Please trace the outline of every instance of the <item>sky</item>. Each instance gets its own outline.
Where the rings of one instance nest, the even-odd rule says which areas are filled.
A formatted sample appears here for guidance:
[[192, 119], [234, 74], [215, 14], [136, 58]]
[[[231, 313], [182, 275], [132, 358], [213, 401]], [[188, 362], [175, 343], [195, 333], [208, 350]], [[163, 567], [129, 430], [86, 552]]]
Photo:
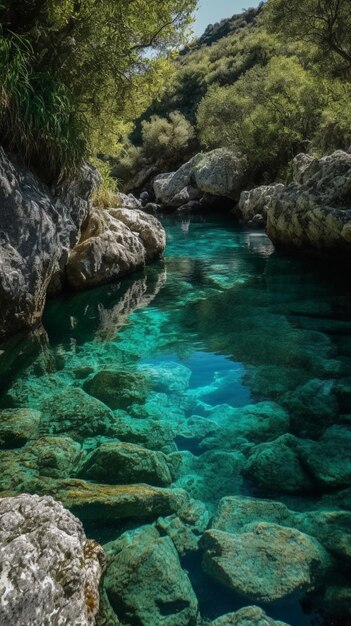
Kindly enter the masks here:
[[236, 13], [240, 13], [243, 9], [258, 6], [260, 0], [199, 0], [199, 7], [196, 14], [196, 23], [192, 26], [196, 36], [200, 36], [204, 31], [208, 25], [218, 22], [224, 18], [230, 17]]

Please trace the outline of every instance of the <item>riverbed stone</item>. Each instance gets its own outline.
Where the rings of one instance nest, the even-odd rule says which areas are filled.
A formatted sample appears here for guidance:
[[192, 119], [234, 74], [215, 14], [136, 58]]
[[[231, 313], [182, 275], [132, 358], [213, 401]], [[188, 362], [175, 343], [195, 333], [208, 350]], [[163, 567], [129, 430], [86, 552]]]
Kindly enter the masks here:
[[75, 440], [80, 441], [87, 437], [91, 437], [95, 435], [106, 435], [111, 434], [115, 420], [113, 413], [107, 406], [81, 389], [74, 387], [67, 387], [64, 391], [53, 395], [43, 400], [41, 404], [42, 416], [40, 424], [40, 431], [42, 435], [63, 434], [69, 436]]
[[39, 411], [33, 409], [19, 408], [15, 408], [13, 409], [6, 409], [0, 410], [0, 448], [17, 448], [23, 446], [27, 441], [36, 436], [38, 432], [41, 415]]
[[299, 445], [301, 440], [289, 434], [285, 434], [271, 442], [263, 443], [258, 445], [253, 448], [245, 467], [245, 474], [251, 480], [263, 491], [290, 493], [305, 493], [313, 490], [313, 483], [304, 468], [299, 455]]
[[211, 622], [211, 626], [288, 626], [288, 624], [271, 619], [262, 609], [256, 606], [247, 606], [235, 612], [224, 615]]
[[327, 429], [319, 441], [302, 440], [299, 446], [300, 456], [304, 465], [312, 474], [315, 478], [317, 482], [328, 488], [341, 488], [351, 486], [351, 427], [334, 425]]
[[152, 451], [131, 443], [112, 443], [103, 443], [91, 453], [86, 460], [80, 474], [82, 477], [99, 482], [111, 484], [128, 484], [142, 481], [151, 485], [160, 486], [170, 484], [172, 480], [165, 455], [160, 452]]
[[143, 403], [146, 399], [149, 388], [145, 377], [141, 375], [121, 370], [114, 370], [102, 370], [95, 374], [93, 378], [89, 379], [84, 383], [83, 387], [85, 391], [105, 404], [112, 409], [127, 409], [133, 403]]
[[94, 541], [86, 539], [81, 522], [50, 497], [39, 497], [35, 495], [21, 495], [13, 498], [0, 499], [0, 544], [1, 566], [0, 591], [0, 623], [5, 624], [27, 624], [25, 626], [61, 624], [67, 626], [78, 624], [93, 626], [99, 609], [99, 583], [104, 564], [103, 549]]
[[82, 450], [80, 444], [72, 439], [67, 437], [41, 437], [32, 443], [28, 448], [31, 454], [36, 458], [39, 474], [45, 476], [56, 478], [67, 478], [74, 475], [75, 471], [82, 456]]
[[315, 539], [296, 530], [265, 522], [258, 522], [247, 526], [244, 532], [236, 535], [217, 530], [209, 530], [203, 535], [202, 546], [204, 550], [203, 567], [205, 572], [234, 591], [256, 602], [272, 602], [283, 598], [300, 589], [313, 590], [321, 583], [330, 563], [329, 555]]
[[105, 546], [108, 558], [108, 564], [104, 584], [110, 603], [118, 617], [121, 621], [146, 626], [195, 626], [197, 620], [198, 608], [197, 600], [186, 572], [182, 569], [177, 552], [170, 538], [166, 536], [162, 538], [156, 529], [150, 526], [146, 526], [125, 533], [117, 540]]
[[140, 368], [140, 372], [149, 380], [154, 390], [158, 391], [176, 393], [182, 393], [188, 388], [191, 375], [191, 370], [187, 367], [179, 363], [170, 361], [168, 362], [163, 362], [159, 365], [149, 364], [142, 365]]

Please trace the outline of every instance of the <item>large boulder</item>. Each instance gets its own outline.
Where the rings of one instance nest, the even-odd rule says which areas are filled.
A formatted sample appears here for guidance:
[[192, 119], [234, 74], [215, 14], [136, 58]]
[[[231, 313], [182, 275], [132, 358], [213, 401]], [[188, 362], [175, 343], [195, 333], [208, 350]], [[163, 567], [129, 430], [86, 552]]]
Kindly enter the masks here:
[[93, 378], [87, 380], [84, 384], [84, 390], [91, 395], [103, 402], [112, 409], [127, 409], [131, 404], [135, 402], [139, 404], [145, 402], [148, 390], [148, 385], [144, 376], [121, 370], [101, 370], [94, 375]]
[[281, 621], [276, 621], [272, 619], [260, 608], [256, 606], [247, 606], [235, 612], [224, 615], [218, 618], [211, 623], [211, 626], [289, 626]]
[[0, 448], [16, 448], [22, 446], [29, 440], [37, 435], [41, 416], [40, 412], [33, 409], [19, 408], [7, 409], [0, 410]]
[[257, 187], [251, 190], [243, 191], [240, 196], [240, 200], [236, 212], [241, 220], [245, 223], [251, 223], [257, 216], [261, 216], [266, 224], [268, 210], [271, 198], [280, 190], [281, 190], [285, 187], [281, 184]]
[[227, 149], [220, 148], [207, 153], [199, 153], [175, 172], [163, 174], [156, 177], [153, 182], [153, 187], [157, 202], [167, 207], [175, 208], [180, 207], [207, 194], [213, 197], [229, 198], [234, 200], [238, 199], [240, 193], [244, 185], [247, 165], [245, 160]]
[[327, 553], [317, 540], [297, 530], [266, 522], [259, 522], [247, 526], [243, 533], [233, 534], [217, 530], [207, 530], [201, 542], [204, 549], [203, 567], [205, 572], [235, 592], [257, 602], [271, 602], [281, 599], [298, 590], [313, 590], [322, 582], [331, 561]]
[[294, 165], [295, 175], [298, 181], [291, 184], [275, 193], [270, 199], [267, 216], [267, 234], [276, 246], [289, 248], [319, 250], [329, 250], [338, 253], [349, 253], [351, 249], [351, 154], [341, 151], [337, 151], [330, 155], [319, 159], [297, 157]]
[[53, 191], [43, 184], [28, 169], [17, 166], [10, 162], [4, 151], [0, 147], [0, 201], [1, 205], [0, 220], [0, 298], [1, 302], [0, 323], [0, 339], [35, 326], [40, 322], [49, 286], [52, 281], [60, 282], [59, 276], [69, 251], [79, 239], [81, 226], [89, 212], [89, 198], [99, 179], [97, 171], [87, 166], [83, 167], [75, 183], [63, 185]]
[[68, 260], [67, 269], [67, 279], [70, 286], [76, 289], [83, 289], [110, 282], [133, 271], [144, 267], [147, 262], [161, 255], [166, 245], [166, 239], [165, 232], [161, 224], [156, 218], [141, 211], [122, 208], [96, 211], [91, 216], [82, 234], [79, 244], [73, 249]]
[[195, 626], [197, 619], [198, 607], [196, 597], [187, 574], [181, 567], [177, 552], [170, 538], [166, 536], [162, 538], [154, 527], [147, 526], [124, 534], [119, 539], [105, 546], [108, 557], [108, 564], [104, 584], [110, 604], [119, 618], [125, 623], [146, 626]]
[[25, 624], [29, 626], [41, 625], [46, 626], [80, 624], [86, 626], [93, 626], [99, 609], [99, 584], [104, 562], [104, 554], [102, 549], [96, 542], [86, 539], [81, 523], [70, 513], [50, 497], [22, 495], [13, 498], [0, 499], [0, 556], [1, 560], [0, 593], [0, 624]]

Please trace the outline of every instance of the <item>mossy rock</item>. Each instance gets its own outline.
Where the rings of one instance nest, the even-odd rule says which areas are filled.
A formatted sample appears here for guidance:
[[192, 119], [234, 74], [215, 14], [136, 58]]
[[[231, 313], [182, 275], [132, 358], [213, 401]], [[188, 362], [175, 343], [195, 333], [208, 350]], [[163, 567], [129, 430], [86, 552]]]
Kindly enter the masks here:
[[16, 408], [12, 409], [4, 409], [0, 411], [0, 448], [18, 448], [24, 445], [27, 441], [36, 436], [38, 431], [41, 414], [38, 410], [23, 408]]
[[133, 403], [142, 404], [146, 399], [149, 389], [149, 385], [145, 377], [141, 375], [119, 370], [102, 370], [84, 383], [83, 387], [86, 392], [98, 399], [114, 410], [119, 409], [127, 410]]

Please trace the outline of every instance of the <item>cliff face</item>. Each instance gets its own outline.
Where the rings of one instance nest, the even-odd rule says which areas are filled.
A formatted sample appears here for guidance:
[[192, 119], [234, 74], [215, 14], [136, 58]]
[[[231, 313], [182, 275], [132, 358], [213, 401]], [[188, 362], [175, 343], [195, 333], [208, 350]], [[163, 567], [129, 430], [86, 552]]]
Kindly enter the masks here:
[[0, 338], [34, 327], [40, 321], [49, 286], [54, 277], [58, 277], [68, 257], [69, 251], [78, 241], [82, 224], [89, 214], [89, 198], [99, 179], [98, 173], [87, 165], [82, 168], [80, 180], [73, 184], [67, 185], [53, 192], [39, 181], [29, 170], [14, 165], [0, 147], [0, 299], [1, 303], [0, 318]]
[[[90, 199], [99, 181], [99, 173], [87, 164], [82, 167], [75, 180], [52, 189], [42, 184], [32, 172], [11, 162], [5, 152], [0, 148], [0, 339], [34, 328], [40, 323], [47, 294], [61, 291], [66, 280], [66, 267], [72, 264], [73, 252], [79, 244], [81, 266], [77, 280], [81, 289], [107, 282], [143, 266], [153, 258], [161, 254], [165, 246], [164, 230], [156, 219], [137, 210], [133, 211], [123, 208], [114, 217], [114, 229], [107, 228], [106, 221], [109, 216], [107, 209], [98, 219], [105, 226], [97, 230], [92, 226], [96, 221], [96, 212], [93, 212]], [[126, 264], [123, 259], [130, 253], [130, 239], [140, 252]], [[137, 228], [135, 223], [143, 221], [144, 229]], [[98, 251], [91, 260], [91, 246]], [[154, 238], [148, 236], [145, 240], [145, 232], [154, 233]], [[108, 248], [105, 255], [100, 252], [103, 246]], [[82, 237], [85, 243], [83, 254], [81, 247]], [[131, 214], [126, 225], [126, 213]], [[110, 251], [114, 250], [112, 264]], [[109, 236], [105, 242], [107, 229]], [[87, 230], [89, 235], [87, 244]]]

